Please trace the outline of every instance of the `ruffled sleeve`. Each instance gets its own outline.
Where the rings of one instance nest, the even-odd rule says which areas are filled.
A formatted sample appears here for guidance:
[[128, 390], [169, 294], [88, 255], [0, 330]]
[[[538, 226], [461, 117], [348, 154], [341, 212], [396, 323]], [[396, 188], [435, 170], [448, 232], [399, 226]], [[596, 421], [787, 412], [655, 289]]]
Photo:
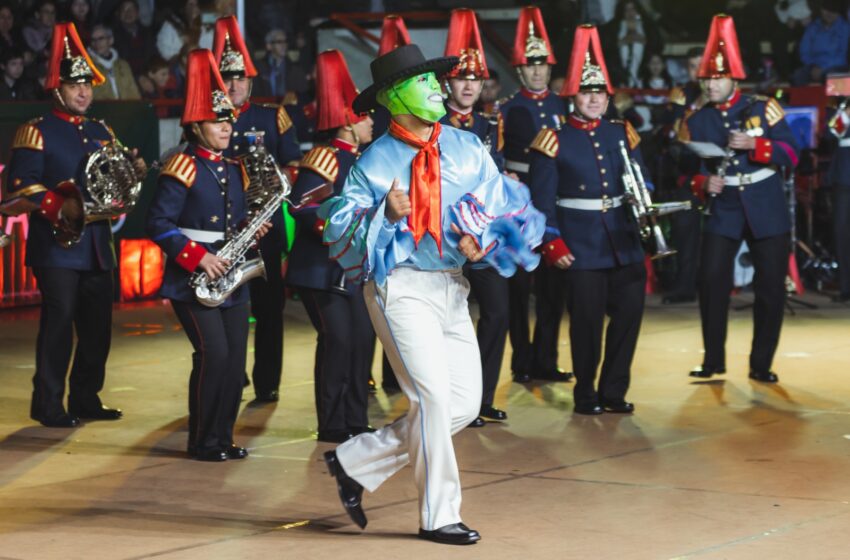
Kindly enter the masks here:
[[379, 190], [367, 180], [359, 166], [355, 164], [347, 178], [340, 196], [329, 199], [319, 208], [318, 216], [326, 220], [324, 231], [324, 243], [330, 247], [330, 258], [337, 261], [343, 268], [348, 281], [360, 283], [373, 277], [380, 286], [384, 284], [389, 273], [395, 266], [408, 258], [415, 248], [412, 235], [403, 220], [393, 224], [385, 218], [386, 191]]
[[482, 172], [478, 183], [473, 189], [462, 196], [458, 202], [450, 207], [444, 219], [450, 221], [444, 228], [446, 239], [455, 247], [461, 237], [450, 228], [453, 224], [465, 234], [471, 235], [481, 248], [489, 249], [483, 260], [494, 267], [502, 276], [509, 277], [515, 273], [518, 266], [530, 271], [538, 266], [541, 256], [533, 250], [541, 244], [546, 224], [545, 216], [532, 205], [529, 189], [523, 184], [505, 175], [499, 173], [492, 159], [488, 157], [482, 159]]

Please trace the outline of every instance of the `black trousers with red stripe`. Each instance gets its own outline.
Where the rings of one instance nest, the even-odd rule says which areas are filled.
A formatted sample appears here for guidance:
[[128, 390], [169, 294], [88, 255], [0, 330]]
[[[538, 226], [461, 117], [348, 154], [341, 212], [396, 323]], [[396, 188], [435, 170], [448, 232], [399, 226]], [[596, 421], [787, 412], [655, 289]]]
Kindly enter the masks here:
[[298, 290], [312, 324], [317, 332], [317, 341], [314, 372], [315, 380], [315, 400], [319, 431], [341, 431], [368, 426], [368, 383], [374, 351], [374, 332], [361, 290], [353, 294], [305, 288]]
[[233, 432], [241, 401], [246, 360], [249, 325], [249, 303], [223, 308], [209, 308], [197, 302], [180, 302], [172, 300], [172, 306], [193, 347], [192, 364], [189, 386], [189, 447], [199, 451], [227, 447], [233, 443]]
[[[64, 413], [64, 394], [69, 363], [73, 352], [73, 362], [69, 382], [69, 407], [74, 412], [99, 410], [101, 403], [98, 394], [103, 387], [106, 363], [110, 348], [111, 332], [113, 284], [112, 271], [81, 271], [61, 268], [35, 267], [33, 271], [42, 297], [41, 311], [36, 350], [36, 370], [33, 380], [31, 415], [36, 420], [53, 420]], [[74, 351], [74, 333], [76, 329], [77, 345]]]

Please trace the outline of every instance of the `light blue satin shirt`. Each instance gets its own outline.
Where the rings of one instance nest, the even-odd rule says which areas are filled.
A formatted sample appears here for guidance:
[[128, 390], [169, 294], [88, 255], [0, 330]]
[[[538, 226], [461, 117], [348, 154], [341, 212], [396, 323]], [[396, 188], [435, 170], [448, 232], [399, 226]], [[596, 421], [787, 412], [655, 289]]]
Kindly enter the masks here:
[[442, 127], [438, 142], [440, 153], [442, 220], [442, 255], [433, 239], [427, 232], [416, 247], [406, 217], [392, 225], [385, 217], [386, 196], [395, 178], [399, 180], [398, 189], [409, 192], [412, 161], [418, 150], [387, 133], [373, 142], [350, 171], [341, 195], [324, 202], [318, 214], [327, 220], [323, 240], [330, 246], [330, 256], [342, 265], [349, 280], [362, 282], [372, 278], [381, 286], [393, 269], [402, 266], [431, 271], [460, 268], [466, 260], [457, 248], [460, 236], [451, 230], [454, 223], [464, 234], [470, 234], [481, 247], [492, 247], [484, 259], [504, 276], [511, 276], [519, 265], [530, 271], [539, 264], [539, 255], [532, 251], [540, 244], [545, 226], [545, 217], [531, 205], [528, 187], [501, 174], [478, 136], [471, 133], [450, 127]]

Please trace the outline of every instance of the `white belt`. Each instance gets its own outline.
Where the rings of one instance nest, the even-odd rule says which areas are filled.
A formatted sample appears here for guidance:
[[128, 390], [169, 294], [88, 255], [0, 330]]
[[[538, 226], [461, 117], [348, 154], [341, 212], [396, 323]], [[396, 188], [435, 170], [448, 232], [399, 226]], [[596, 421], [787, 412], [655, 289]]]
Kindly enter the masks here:
[[506, 160], [505, 165], [506, 169], [517, 172], [522, 173], [528, 173], [531, 166], [527, 163], [519, 162], [510, 160]]
[[191, 240], [196, 242], [205, 243], [213, 243], [224, 240], [225, 236], [224, 232], [201, 230], [185, 228], [179, 228], [180, 232]]
[[303, 142], [299, 144], [299, 148], [302, 152], [306, 152], [310, 150], [314, 147], [314, 143], [312, 142]]
[[850, 137], [846, 137], [848, 138], [843, 138], [839, 140], [838, 145], [841, 147], [846, 147], [850, 146]]
[[592, 199], [570, 198], [561, 198], [557, 200], [557, 205], [566, 208], [579, 210], [598, 211], [602, 211], [618, 207], [623, 204], [623, 195], [610, 198]]
[[727, 186], [737, 186], [753, 184], [764, 180], [772, 176], [776, 173], [774, 169], [770, 168], [764, 168], [750, 174], [730, 175], [726, 175], [724, 185]]

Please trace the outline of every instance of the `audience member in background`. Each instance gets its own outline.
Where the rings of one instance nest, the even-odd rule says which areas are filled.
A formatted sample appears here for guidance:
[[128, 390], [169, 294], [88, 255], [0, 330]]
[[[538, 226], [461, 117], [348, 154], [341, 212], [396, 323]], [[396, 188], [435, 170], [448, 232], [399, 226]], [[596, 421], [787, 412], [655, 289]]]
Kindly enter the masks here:
[[112, 30], [107, 26], [98, 23], [92, 30], [89, 52], [93, 62], [106, 79], [105, 86], [94, 90], [94, 96], [95, 100], [110, 99], [136, 100], [141, 98], [132, 70], [128, 62], [120, 58], [117, 52], [113, 47], [114, 39]]
[[180, 53], [184, 45], [197, 46], [201, 33], [201, 11], [198, 4], [198, 0], [184, 0], [175, 2], [172, 6], [172, 11], [167, 15], [157, 36], [156, 45], [161, 57], [168, 62], [173, 61]]
[[[168, 63], [158, 56], [154, 56], [147, 65], [143, 74], [139, 76], [139, 85], [143, 99], [151, 100], [174, 99], [181, 97], [181, 91], [175, 87], [176, 80], [171, 74]], [[180, 112], [178, 106], [157, 106], [156, 111], [158, 118], [163, 118], [179, 116]]]
[[115, 11], [114, 36], [114, 47], [120, 56], [128, 62], [135, 76], [139, 76], [144, 73], [146, 65], [155, 52], [154, 40], [150, 28], [141, 23], [140, 18], [139, 6], [137, 0], [122, 0]]
[[773, 14], [769, 17], [771, 21], [767, 35], [769, 38], [778, 76], [782, 80], [790, 80], [795, 57], [794, 53], [806, 27], [810, 24], [812, 13], [806, 0], [781, 0], [775, 4]]
[[618, 6], [618, 11], [621, 15], [617, 18], [618, 24], [618, 45], [621, 65], [625, 73], [624, 82], [627, 87], [639, 87], [639, 73], [647, 40], [643, 21], [634, 1], [626, 1]]
[[650, 105], [651, 120], [654, 126], [662, 122], [668, 100], [667, 90], [673, 87], [673, 81], [667, 69], [665, 60], [661, 54], [657, 53], [652, 53], [646, 61], [641, 70], [640, 82], [642, 88], [657, 90], [664, 90], [664, 93], [643, 96], [643, 101]]
[[34, 17], [23, 29], [23, 36], [28, 48], [40, 58], [44, 58], [44, 52], [50, 41], [53, 31], [53, 27], [56, 21], [56, 4], [51, 0], [42, 0], [35, 12]]
[[94, 20], [90, 2], [89, 0], [71, 0], [65, 7], [63, 11], [64, 16], [63, 21], [73, 22], [81, 39], [85, 45], [89, 45], [92, 31], [92, 25]]
[[257, 61], [256, 67], [259, 74], [258, 79], [254, 81], [256, 90], [255, 95], [259, 97], [283, 97], [288, 90], [287, 85], [287, 37], [284, 31], [280, 29], [272, 29], [265, 36], [266, 55]]
[[24, 68], [24, 56], [22, 51], [15, 47], [4, 48], [0, 57], [0, 70], [2, 70], [2, 80], [0, 80], [0, 101], [25, 101], [38, 99], [39, 88], [36, 83], [23, 76]]
[[481, 94], [475, 108], [475, 110], [490, 114], [497, 110], [496, 103], [499, 98], [501, 90], [501, 84], [499, 74], [493, 69], [489, 69], [489, 77], [484, 80]]
[[842, 0], [824, 0], [820, 10], [819, 17], [807, 26], [800, 45], [800, 57], [804, 66], [800, 68], [794, 73], [793, 80], [794, 85], [803, 85], [813, 82], [821, 83], [828, 72], [842, 71], [847, 68], [848, 41], [850, 41], [850, 25], [841, 14], [843, 6]]
[[287, 83], [288, 89], [298, 94], [302, 94], [306, 93], [312, 89], [315, 78], [314, 70], [315, 62], [315, 54], [305, 32], [301, 31], [297, 31], [294, 36], [294, 43], [287, 52]]
[[15, 14], [11, 6], [7, 4], [0, 4], [0, 51], [4, 51], [9, 48], [18, 48], [23, 54], [25, 64], [29, 64], [33, 60], [33, 56], [24, 40], [20, 27], [15, 25]]

